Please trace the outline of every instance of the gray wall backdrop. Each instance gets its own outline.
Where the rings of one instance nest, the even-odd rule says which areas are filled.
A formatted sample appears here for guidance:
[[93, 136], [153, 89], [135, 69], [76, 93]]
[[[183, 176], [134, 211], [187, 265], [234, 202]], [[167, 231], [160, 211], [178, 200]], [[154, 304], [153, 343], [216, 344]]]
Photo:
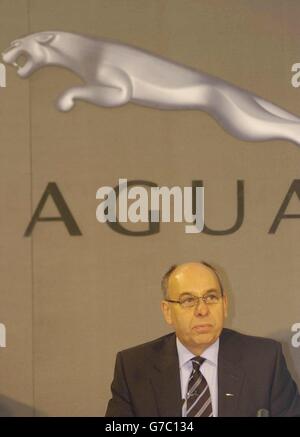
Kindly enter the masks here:
[[[68, 114], [58, 113], [53, 102], [64, 89], [80, 82], [71, 72], [57, 68], [42, 69], [26, 80], [21, 80], [13, 68], [7, 67], [7, 88], [0, 88], [0, 176], [1, 214], [0, 271], [1, 275], [0, 320], [7, 328], [7, 348], [0, 348], [0, 407], [2, 415], [103, 415], [109, 396], [116, 351], [153, 339], [168, 332], [160, 312], [160, 277], [170, 264], [203, 258], [216, 264], [225, 272], [225, 281], [231, 301], [231, 312], [227, 326], [249, 334], [271, 337], [282, 341], [292, 374], [300, 384], [300, 348], [291, 347], [291, 326], [300, 320], [299, 219], [282, 220], [275, 234], [267, 233], [293, 180], [299, 177], [300, 149], [285, 140], [260, 143], [242, 142], [225, 133], [209, 115], [196, 111], [166, 112], [129, 105], [116, 109], [104, 109], [81, 102]], [[197, 69], [216, 75], [280, 105], [300, 115], [300, 91], [291, 86], [291, 65], [300, 61], [299, 42], [300, 3], [289, 0], [125, 0], [0, 0], [0, 52], [19, 36], [43, 30], [62, 30], [109, 38], [138, 46]], [[103, 185], [115, 186], [120, 178], [149, 180], [164, 186], [189, 186], [194, 178], [205, 181], [205, 223], [212, 229], [225, 229], [232, 226], [236, 218], [236, 185], [238, 178], [245, 181], [245, 215], [243, 224], [237, 232], [223, 236], [184, 234], [184, 224], [162, 224], [158, 234], [146, 237], [123, 236], [96, 221], [96, 190]], [[31, 237], [25, 238], [23, 234], [49, 181], [57, 183], [83, 235], [72, 238], [62, 222], [38, 223]], [[286, 212], [299, 214], [299, 199], [294, 194]], [[46, 205], [42, 215], [59, 215], [51, 198]]]

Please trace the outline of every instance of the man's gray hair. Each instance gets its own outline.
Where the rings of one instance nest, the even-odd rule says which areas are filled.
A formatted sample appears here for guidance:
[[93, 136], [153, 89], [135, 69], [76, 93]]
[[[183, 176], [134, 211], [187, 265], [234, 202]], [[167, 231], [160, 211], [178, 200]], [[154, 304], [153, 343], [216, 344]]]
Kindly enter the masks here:
[[[173, 264], [164, 275], [161, 282], [161, 286], [163, 294], [165, 300], [168, 296], [168, 285], [169, 279], [174, 270], [180, 265], [177, 264]], [[224, 291], [221, 279], [219, 273], [218, 273], [216, 268], [209, 263], [208, 263], [204, 261], [200, 261], [200, 264], [202, 264], [211, 269], [215, 274], [218, 280], [220, 287], [222, 296], [224, 295]]]

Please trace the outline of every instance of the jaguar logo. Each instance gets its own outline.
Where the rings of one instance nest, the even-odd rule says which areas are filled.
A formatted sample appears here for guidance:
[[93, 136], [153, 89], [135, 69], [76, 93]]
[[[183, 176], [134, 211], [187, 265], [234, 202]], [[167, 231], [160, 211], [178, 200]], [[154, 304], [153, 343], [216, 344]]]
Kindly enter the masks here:
[[[4, 62], [17, 66], [19, 77], [26, 78], [39, 68], [52, 65], [69, 69], [80, 77], [84, 82], [84, 86], [75, 86], [68, 89], [58, 98], [57, 107], [60, 111], [70, 111], [74, 106], [76, 100], [82, 100], [102, 107], [116, 107], [131, 102], [135, 104], [166, 110], [200, 110], [208, 113], [229, 133], [236, 138], [247, 141], [261, 141], [279, 139], [288, 140], [300, 145], [300, 118], [266, 100], [221, 79], [165, 59], [135, 47], [102, 39], [93, 38], [77, 34], [58, 31], [48, 31], [32, 34], [15, 40], [2, 55]], [[18, 65], [18, 60], [21, 55], [26, 57], [25, 65]]]

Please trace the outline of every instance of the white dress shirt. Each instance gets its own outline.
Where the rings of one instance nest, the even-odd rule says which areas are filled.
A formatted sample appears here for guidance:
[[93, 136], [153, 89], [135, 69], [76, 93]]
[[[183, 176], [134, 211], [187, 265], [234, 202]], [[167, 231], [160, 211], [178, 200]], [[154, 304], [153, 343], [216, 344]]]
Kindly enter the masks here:
[[[201, 365], [200, 369], [206, 380], [210, 391], [212, 406], [213, 416], [218, 417], [218, 363], [219, 341], [219, 337], [215, 342], [206, 349], [201, 355], [201, 357], [205, 358], [205, 362]], [[193, 367], [191, 360], [196, 356], [184, 346], [176, 336], [176, 342], [179, 360], [181, 388], [182, 400], [186, 399], [188, 383]], [[185, 417], [186, 405], [184, 401], [182, 409], [182, 416]]]

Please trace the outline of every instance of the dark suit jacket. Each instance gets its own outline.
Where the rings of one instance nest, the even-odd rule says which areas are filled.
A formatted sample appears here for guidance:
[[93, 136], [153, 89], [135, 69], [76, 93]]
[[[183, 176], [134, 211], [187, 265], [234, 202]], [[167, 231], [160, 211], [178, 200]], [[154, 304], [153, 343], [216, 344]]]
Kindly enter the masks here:
[[[296, 385], [290, 375], [279, 343], [273, 340], [243, 335], [228, 329], [223, 329], [220, 339], [218, 362], [218, 416], [256, 416], [258, 409], [268, 409], [270, 416], [300, 416], [300, 396]], [[106, 413], [107, 417], [137, 416], [148, 417], [180, 417], [182, 405], [179, 366], [175, 334], [171, 333], [154, 341], [117, 353], [114, 378], [112, 384], [112, 398], [109, 402]], [[225, 393], [230, 393], [234, 395], [229, 397]]]

